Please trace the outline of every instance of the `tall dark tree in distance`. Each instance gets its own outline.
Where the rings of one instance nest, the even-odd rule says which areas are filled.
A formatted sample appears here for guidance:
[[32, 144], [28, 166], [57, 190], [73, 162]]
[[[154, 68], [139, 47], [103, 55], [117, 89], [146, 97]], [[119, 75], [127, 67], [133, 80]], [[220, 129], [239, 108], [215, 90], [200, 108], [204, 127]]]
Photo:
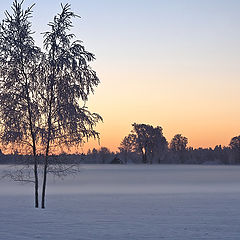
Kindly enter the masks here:
[[33, 5], [25, 10], [22, 9], [23, 0], [20, 4], [15, 0], [12, 6], [13, 13], [5, 12], [5, 18], [0, 25], [0, 111], [1, 125], [0, 129], [1, 133], [1, 141], [3, 145], [7, 145], [11, 143], [15, 145], [21, 145], [25, 151], [30, 150], [34, 158], [35, 198], [35, 207], [38, 207], [38, 176], [37, 153], [36, 145], [37, 145], [38, 126], [40, 119], [37, 94], [38, 68], [41, 57], [41, 52], [39, 48], [35, 46], [31, 30], [31, 22], [28, 20], [31, 18]]
[[46, 121], [42, 130], [42, 142], [45, 146], [45, 155], [44, 172], [42, 194], [42, 208], [45, 208], [45, 204], [46, 182], [48, 166], [48, 159], [51, 146], [63, 146], [67, 147], [82, 144], [84, 140], [91, 137], [98, 138], [100, 134], [94, 130], [96, 124], [103, 119], [99, 115], [91, 112], [84, 106], [88, 99], [89, 94], [93, 93], [95, 87], [99, 84], [99, 80], [96, 74], [88, 64], [95, 59], [93, 54], [87, 51], [80, 40], [73, 40], [75, 36], [69, 32], [72, 27], [72, 18], [79, 17], [71, 11], [69, 3], [65, 5], [61, 5], [62, 9], [61, 13], [57, 14], [54, 18], [53, 22], [49, 22], [50, 31], [45, 33], [44, 36], [45, 60], [43, 64], [43, 73], [45, 81], [42, 86], [41, 95], [44, 96], [43, 114]]
[[229, 145], [230, 147], [233, 151], [236, 156], [236, 160], [237, 158], [236, 162], [239, 163], [240, 163], [240, 135], [238, 136], [236, 136], [232, 138]]
[[121, 141], [119, 149], [122, 154], [123, 154], [124, 158], [124, 162], [127, 163], [128, 161], [128, 159], [131, 153], [133, 153], [135, 151], [136, 141], [136, 135], [134, 134], [129, 134], [127, 137], [126, 135], [122, 141]]
[[188, 139], [180, 134], [176, 134], [173, 138], [170, 143], [170, 149], [174, 151], [185, 151], [188, 143]]
[[137, 124], [135, 123], [131, 126], [133, 126], [132, 134], [136, 134], [136, 150], [140, 152], [142, 155], [142, 159], [143, 163], [152, 163], [152, 161], [156, 155], [158, 155], [167, 148], [167, 143], [166, 139], [163, 135], [162, 131], [162, 127], [159, 126], [155, 127], [152, 126], [147, 124]]
[[[132, 123], [133, 129], [130, 134], [126, 137], [124, 139], [121, 143], [120, 147], [120, 151], [132, 151], [134, 148], [134, 151], [140, 154], [141, 154], [143, 163], [152, 163], [154, 158], [158, 158], [159, 159], [161, 154], [167, 149], [167, 142], [165, 137], [163, 136], [162, 129], [160, 126], [154, 127], [150, 125], [146, 124], [140, 124], [134, 123], [133, 125]], [[157, 161], [160, 162], [160, 160]]]
[[229, 146], [233, 149], [240, 151], [240, 136], [236, 136], [232, 138], [230, 142]]
[[170, 149], [174, 154], [178, 159], [179, 157], [180, 162], [183, 163], [186, 161], [186, 153], [188, 141], [188, 139], [180, 134], [176, 134], [172, 139], [170, 143]]

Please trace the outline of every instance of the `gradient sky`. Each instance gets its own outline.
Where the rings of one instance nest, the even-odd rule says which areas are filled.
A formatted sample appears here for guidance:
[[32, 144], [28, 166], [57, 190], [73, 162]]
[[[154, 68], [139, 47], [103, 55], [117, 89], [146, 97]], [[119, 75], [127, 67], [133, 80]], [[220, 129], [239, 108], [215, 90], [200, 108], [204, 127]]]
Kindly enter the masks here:
[[[82, 40], [87, 49], [95, 54], [97, 59], [92, 66], [97, 72], [101, 82], [94, 95], [90, 97], [88, 105], [90, 110], [100, 113], [105, 121], [97, 127], [101, 134], [101, 146], [105, 146], [115, 151], [119, 145], [120, 141], [130, 132], [132, 123], [136, 122], [162, 126], [164, 135], [168, 141], [178, 132], [189, 138], [189, 146], [198, 147], [213, 147], [218, 144], [228, 145], [232, 137], [240, 134], [240, 13], [240, 1], [224, 0], [125, 0], [118, 1], [108, 0], [84, 0], [58, 1], [42, 0], [35, 3], [33, 18], [33, 28], [36, 32], [35, 37], [37, 44], [41, 46], [42, 37], [39, 33], [48, 30], [46, 25], [60, 9], [60, 3], [70, 3], [74, 12], [80, 15], [81, 19], [74, 20], [74, 32], [78, 38]], [[3, 19], [3, 9], [9, 9], [12, 1], [8, 0], [2, 0], [0, 18]], [[90, 141], [84, 148], [100, 147], [96, 141]], [[32, 4], [33, 0], [25, 0], [25, 6]]]

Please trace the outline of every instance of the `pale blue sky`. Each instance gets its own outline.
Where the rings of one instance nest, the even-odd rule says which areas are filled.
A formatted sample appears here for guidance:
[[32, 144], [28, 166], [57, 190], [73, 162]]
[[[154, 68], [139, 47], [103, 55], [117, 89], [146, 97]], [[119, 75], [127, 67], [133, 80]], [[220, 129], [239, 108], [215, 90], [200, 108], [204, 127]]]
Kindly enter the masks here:
[[[70, 3], [74, 12], [80, 15], [81, 19], [74, 20], [74, 27], [73, 31], [84, 43], [88, 50], [96, 54], [97, 59], [93, 66], [101, 79], [102, 83], [96, 90], [96, 95], [90, 98], [90, 108], [102, 114], [105, 121], [99, 129], [102, 135], [102, 145], [116, 149], [120, 141], [130, 131], [132, 122], [143, 122], [162, 126], [168, 141], [172, 138], [174, 134], [180, 132], [187, 136], [194, 147], [201, 146], [213, 146], [217, 144], [228, 144], [232, 136], [240, 134], [240, 100], [239, 96], [240, 78], [240, 1], [232, 0], [121, 0], [83, 0], [61, 1], [42, 0], [36, 2], [33, 15], [33, 28], [36, 32], [37, 43], [41, 45], [41, 37], [39, 33], [48, 30], [46, 25], [60, 9], [60, 3]], [[12, 1], [2, 0], [0, 17], [3, 18], [3, 9], [9, 9]], [[33, 4], [33, 0], [25, 0], [25, 5]]]

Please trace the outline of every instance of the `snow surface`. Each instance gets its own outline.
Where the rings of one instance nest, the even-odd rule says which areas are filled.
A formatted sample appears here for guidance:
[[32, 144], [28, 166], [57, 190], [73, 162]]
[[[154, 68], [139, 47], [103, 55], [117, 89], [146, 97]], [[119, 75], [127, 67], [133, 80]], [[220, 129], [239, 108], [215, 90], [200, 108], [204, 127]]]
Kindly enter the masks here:
[[[39, 239], [87, 239], [101, 239], [105, 240], [132, 239], [174, 239], [178, 240], [199, 239], [230, 239], [235, 240], [240, 239], [240, 166], [215, 166], [151, 165], [83, 165], [78, 176], [69, 176], [63, 180], [51, 178], [47, 189], [47, 210], [33, 209], [33, 189], [31, 185], [19, 185], [1, 179], [0, 186], [0, 239], [12, 240]], [[7, 167], [0, 166], [0, 171]]]

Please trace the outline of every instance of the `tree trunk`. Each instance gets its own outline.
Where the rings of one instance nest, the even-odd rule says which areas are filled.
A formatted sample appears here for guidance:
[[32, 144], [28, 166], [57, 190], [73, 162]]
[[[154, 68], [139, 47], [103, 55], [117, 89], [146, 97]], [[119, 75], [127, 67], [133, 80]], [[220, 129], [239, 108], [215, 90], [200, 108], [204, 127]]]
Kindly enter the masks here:
[[39, 207], [38, 194], [38, 162], [36, 152], [36, 148], [35, 139], [32, 129], [32, 124], [30, 120], [31, 126], [31, 130], [33, 143], [33, 147], [34, 163], [34, 176], [35, 182], [34, 180], [35, 188], [35, 208], [38, 208]]
[[36, 143], [35, 136], [33, 131], [33, 127], [31, 111], [30, 107], [29, 98], [28, 99], [28, 104], [29, 118], [30, 128], [32, 139], [33, 145], [32, 145], [34, 160], [34, 176], [35, 182], [34, 180], [35, 188], [35, 208], [37, 208], [39, 207], [38, 196], [38, 164], [36, 152]]
[[[44, 169], [43, 183], [42, 192], [42, 199], [41, 206], [43, 210], [45, 207], [45, 202], [46, 188], [47, 176], [48, 160], [49, 151], [50, 143], [50, 139], [51, 129], [50, 131], [51, 123], [51, 110], [50, 108], [50, 112], [48, 120], [48, 128], [49, 126], [48, 133], [47, 144], [45, 156]], [[50, 106], [51, 108], [51, 105]]]
[[35, 208], [38, 208], [39, 207], [38, 196], [38, 172], [37, 163], [37, 159], [35, 159], [34, 169], [35, 183]]
[[[50, 144], [51, 135], [52, 125], [52, 107], [54, 96], [54, 91], [55, 75], [56, 65], [54, 65], [52, 69], [52, 74], [50, 84], [50, 100], [48, 104], [49, 108], [49, 113], [47, 121], [48, 130], [47, 137], [47, 143], [45, 156], [44, 171], [43, 181], [42, 192], [42, 199], [41, 206], [43, 210], [45, 207], [46, 186], [47, 182], [47, 176], [48, 160]], [[55, 53], [56, 49], [54, 46], [53, 51], [52, 60], [55, 60]], [[55, 41], [55, 45], [56, 47], [56, 43]]]
[[34, 130], [33, 122], [32, 117], [31, 103], [29, 91], [27, 76], [22, 65], [22, 71], [25, 78], [25, 85], [27, 102], [27, 106], [29, 118], [29, 122], [31, 135], [32, 139], [32, 147], [34, 159], [34, 173], [35, 195], [35, 208], [37, 208], [39, 207], [38, 194], [38, 164], [36, 152], [36, 138]]
[[39, 207], [38, 194], [38, 163], [36, 153], [36, 148], [34, 143], [33, 147], [34, 157], [34, 174], [35, 182], [34, 180], [35, 186], [35, 208], [38, 208]]
[[146, 152], [143, 152], [142, 155], [142, 160], [145, 165], [147, 162], [147, 157]]
[[45, 207], [45, 202], [46, 188], [47, 174], [48, 160], [48, 156], [46, 155], [45, 157], [44, 170], [43, 182], [42, 193], [42, 197], [41, 208], [44, 209]]
[[52, 114], [52, 110], [53, 92], [53, 82], [52, 80], [51, 87], [51, 97], [49, 105], [49, 109], [48, 124], [47, 144], [46, 149], [45, 157], [44, 168], [43, 185], [42, 190], [42, 199], [41, 206], [44, 210], [45, 206], [45, 201], [46, 189], [47, 173], [48, 163], [48, 159], [50, 144], [51, 133], [52, 121], [51, 122]]

